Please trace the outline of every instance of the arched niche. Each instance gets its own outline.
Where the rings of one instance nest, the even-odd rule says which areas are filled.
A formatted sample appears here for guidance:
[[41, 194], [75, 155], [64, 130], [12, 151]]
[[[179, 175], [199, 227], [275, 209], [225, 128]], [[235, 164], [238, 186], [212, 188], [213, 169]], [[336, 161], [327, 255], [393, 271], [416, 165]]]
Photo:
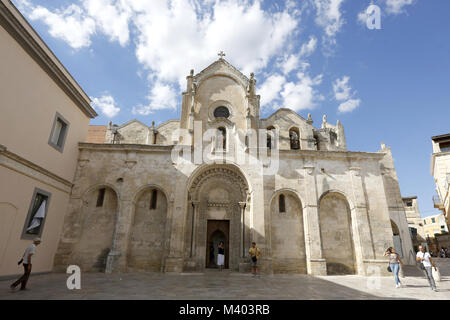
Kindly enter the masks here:
[[127, 266], [130, 271], [161, 271], [162, 262], [165, 246], [165, 232], [167, 216], [168, 204], [167, 196], [161, 188], [154, 186], [148, 186], [136, 195], [135, 200], [134, 216], [130, 233], [127, 256]]
[[78, 240], [73, 246], [70, 263], [78, 265], [83, 271], [91, 271], [102, 272], [105, 270], [107, 257], [111, 249], [113, 235], [117, 218], [118, 204], [118, 197], [115, 191], [109, 186], [97, 186], [88, 190], [83, 197], [83, 205], [81, 212], [79, 223], [79, 231]]
[[352, 230], [352, 225], [350, 208], [346, 197], [340, 193], [336, 192], [330, 192], [325, 194], [320, 198], [319, 207], [320, 232], [321, 236], [322, 250], [323, 258], [326, 260], [327, 274], [331, 275], [356, 274], [356, 262]]
[[[284, 190], [276, 193], [272, 198], [270, 207], [271, 223], [271, 243], [273, 270], [274, 273], [296, 273], [305, 274], [307, 273], [303, 214], [302, 205], [300, 200], [296, 194], [288, 190]], [[284, 206], [280, 204], [280, 200], [284, 202]]]

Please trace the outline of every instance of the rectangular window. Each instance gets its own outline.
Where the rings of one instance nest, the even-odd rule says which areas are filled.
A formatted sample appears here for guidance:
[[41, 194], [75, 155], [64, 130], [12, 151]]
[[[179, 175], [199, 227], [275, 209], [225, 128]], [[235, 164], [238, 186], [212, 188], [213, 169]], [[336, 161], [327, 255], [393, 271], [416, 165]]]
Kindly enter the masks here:
[[64, 146], [68, 131], [69, 126], [69, 122], [66, 120], [57, 112], [55, 116], [55, 117], [52, 129], [49, 140], [49, 144], [56, 149], [61, 152], [63, 152]]
[[412, 207], [413, 205], [413, 204], [412, 200], [409, 200], [405, 202], [406, 206], [408, 207]]
[[31, 202], [23, 230], [22, 235], [22, 239], [31, 239], [35, 237], [41, 237], [42, 233], [45, 222], [50, 200], [50, 193], [40, 189], [36, 188], [33, 194]]
[[433, 223], [437, 222], [435, 220], [435, 218], [431, 218], [432, 223]]
[[104, 188], [103, 188], [99, 189], [99, 191], [97, 201], [96, 207], [102, 207], [104, 202], [104, 198], [106, 189]]
[[441, 153], [442, 152], [446, 152], [450, 151], [450, 142], [444, 142], [439, 144], [440, 148]]

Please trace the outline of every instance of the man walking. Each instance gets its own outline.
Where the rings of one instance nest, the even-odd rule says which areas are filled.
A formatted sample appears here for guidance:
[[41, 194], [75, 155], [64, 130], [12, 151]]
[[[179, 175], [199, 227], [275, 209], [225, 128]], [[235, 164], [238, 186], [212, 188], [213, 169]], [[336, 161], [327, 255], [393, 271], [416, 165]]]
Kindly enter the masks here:
[[10, 287], [13, 291], [20, 283], [21, 285], [20, 291], [21, 290], [26, 290], [26, 285], [31, 272], [32, 266], [31, 260], [32, 256], [36, 253], [36, 247], [41, 243], [41, 239], [40, 238], [36, 238], [32, 241], [34, 242], [28, 246], [24, 253], [23, 257], [19, 263], [23, 263], [24, 271], [24, 275], [11, 285]]
[[260, 249], [256, 247], [256, 243], [254, 242], [252, 242], [252, 246], [249, 250], [250, 258], [251, 256], [251, 261], [252, 271], [253, 277], [259, 277], [257, 264], [260, 254]]
[[427, 278], [431, 288], [433, 291], [437, 291], [434, 279], [432, 273], [432, 268], [433, 266], [437, 272], [437, 268], [429, 253], [424, 251], [424, 247], [420, 245], [419, 247], [419, 251], [416, 256], [416, 260], [423, 265], [422, 269], [426, 277]]

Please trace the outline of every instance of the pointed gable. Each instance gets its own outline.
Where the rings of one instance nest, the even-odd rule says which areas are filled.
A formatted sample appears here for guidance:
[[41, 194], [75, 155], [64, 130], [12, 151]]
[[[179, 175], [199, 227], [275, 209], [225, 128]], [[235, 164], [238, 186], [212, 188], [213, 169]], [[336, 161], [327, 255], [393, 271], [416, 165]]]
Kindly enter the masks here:
[[203, 81], [213, 76], [225, 76], [231, 78], [238, 83], [246, 90], [249, 84], [249, 79], [242, 73], [236, 68], [224, 59], [222, 58], [213, 63], [196, 75], [194, 77], [194, 81], [199, 87]]

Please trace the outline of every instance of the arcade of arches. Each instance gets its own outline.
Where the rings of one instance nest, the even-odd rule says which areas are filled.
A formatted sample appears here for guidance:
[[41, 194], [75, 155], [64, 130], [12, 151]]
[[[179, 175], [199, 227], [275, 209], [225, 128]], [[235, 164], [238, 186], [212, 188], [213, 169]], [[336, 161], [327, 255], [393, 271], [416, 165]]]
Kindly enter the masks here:
[[[66, 217], [64, 230], [55, 260], [55, 268], [61, 268], [69, 263], [78, 265], [85, 271], [106, 271], [112, 259], [119, 259], [120, 270], [132, 272], [165, 271], [166, 260], [170, 253], [170, 216], [172, 203], [165, 190], [157, 185], [150, 185], [141, 188], [132, 196], [131, 207], [128, 218], [124, 220], [120, 213], [120, 194], [111, 186], [102, 185], [88, 189], [79, 199], [73, 198], [70, 203], [70, 213]], [[237, 167], [212, 165], [193, 172], [187, 184], [186, 197], [186, 210], [183, 228], [183, 271], [197, 271], [216, 267], [218, 243], [225, 242], [225, 267], [235, 271], [247, 271], [249, 266], [248, 250], [256, 236], [252, 228], [253, 218], [250, 183]], [[308, 240], [308, 220], [305, 216], [305, 207], [296, 191], [282, 188], [274, 193], [269, 201], [266, 227], [267, 233], [262, 244], [265, 263], [270, 266], [269, 272], [304, 274], [308, 273]], [[350, 205], [343, 194], [336, 192], [326, 192], [318, 201], [318, 213], [321, 259], [325, 264], [326, 274], [354, 274], [358, 272]]]

